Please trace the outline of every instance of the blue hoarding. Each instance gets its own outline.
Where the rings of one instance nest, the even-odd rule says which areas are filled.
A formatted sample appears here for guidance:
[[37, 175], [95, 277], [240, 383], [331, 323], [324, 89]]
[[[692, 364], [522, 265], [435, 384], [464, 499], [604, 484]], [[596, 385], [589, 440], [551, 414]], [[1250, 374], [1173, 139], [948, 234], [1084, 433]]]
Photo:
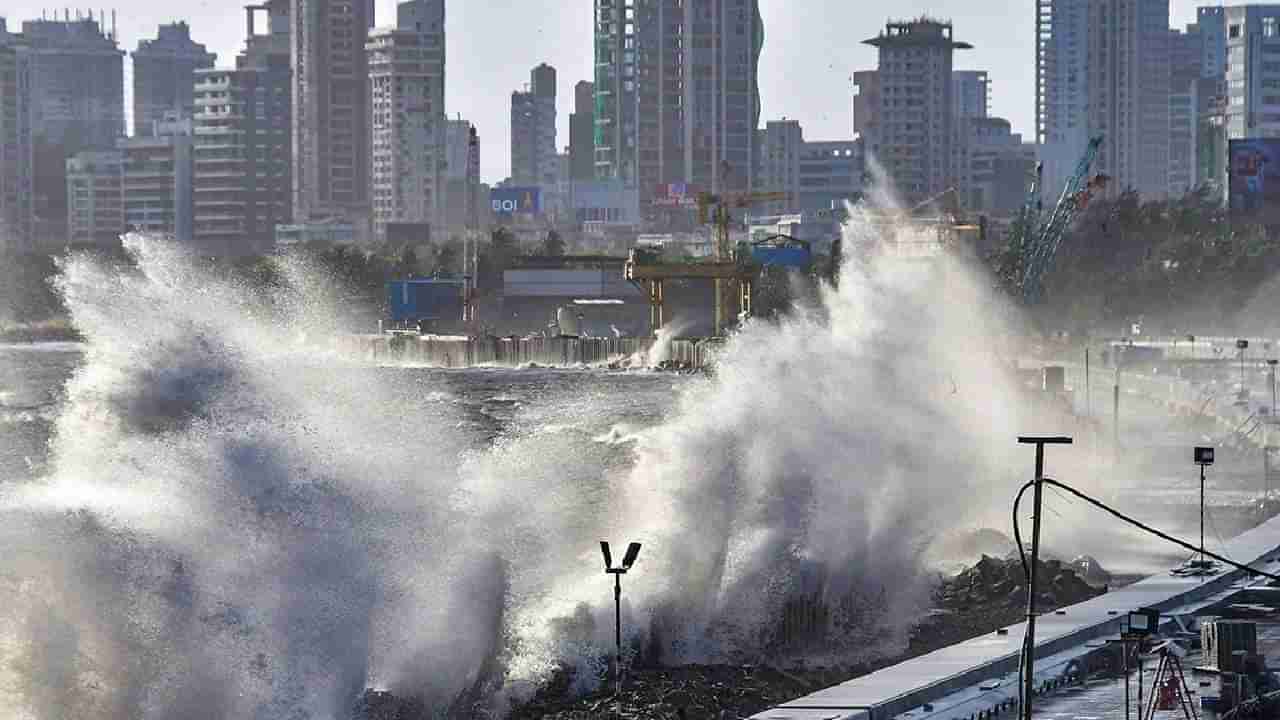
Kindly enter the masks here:
[[511, 187], [507, 188], [493, 188], [490, 193], [493, 213], [500, 215], [527, 214], [536, 214], [541, 212], [541, 204], [540, 187]]
[[423, 320], [447, 320], [461, 317], [464, 291], [463, 281], [450, 279], [423, 279], [419, 280], [395, 281], [387, 283], [388, 303], [391, 319], [397, 322], [415, 322]]
[[1229, 190], [1230, 206], [1232, 210], [1247, 212], [1259, 211], [1265, 208], [1280, 209], [1280, 139], [1241, 139], [1229, 141]]

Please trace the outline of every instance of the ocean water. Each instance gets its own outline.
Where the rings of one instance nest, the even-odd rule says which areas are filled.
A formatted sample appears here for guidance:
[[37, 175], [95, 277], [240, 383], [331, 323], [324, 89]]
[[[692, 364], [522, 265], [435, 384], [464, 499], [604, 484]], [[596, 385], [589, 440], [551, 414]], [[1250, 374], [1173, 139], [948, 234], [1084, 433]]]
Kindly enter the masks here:
[[[577, 690], [593, 686], [612, 647], [612, 582], [602, 571], [597, 541], [644, 543], [639, 563], [624, 581], [626, 645], [670, 662], [754, 662], [787, 658], [776, 637], [782, 609], [798, 593], [822, 595], [843, 613], [812, 658], [852, 662], [900, 650], [910, 620], [927, 608], [939, 550], [956, 533], [983, 526], [1007, 531], [1008, 504], [1032, 460], [1013, 438], [1030, 428], [1070, 433], [1071, 419], [1026, 402], [996, 351], [1009, 330], [984, 277], [962, 262], [901, 262], [866, 247], [839, 284], [781, 322], [752, 322], [732, 338], [713, 378], [595, 369], [454, 370], [373, 367], [327, 350], [341, 293], [302, 262], [281, 260], [286, 286], [267, 297], [205, 274], [178, 249], [160, 240], [130, 235], [136, 270], [68, 258], [58, 284], [87, 342], [82, 346], [0, 347], [0, 548], [0, 716], [16, 718], [343, 718], [366, 687], [416, 696], [442, 711], [466, 701], [497, 710], [531, 693], [564, 668], [574, 668]], [[1108, 549], [1138, 542], [1071, 503], [1049, 501], [1058, 523], [1048, 542], [1109, 562]], [[1057, 477], [1106, 490], [1084, 445], [1050, 457]]]

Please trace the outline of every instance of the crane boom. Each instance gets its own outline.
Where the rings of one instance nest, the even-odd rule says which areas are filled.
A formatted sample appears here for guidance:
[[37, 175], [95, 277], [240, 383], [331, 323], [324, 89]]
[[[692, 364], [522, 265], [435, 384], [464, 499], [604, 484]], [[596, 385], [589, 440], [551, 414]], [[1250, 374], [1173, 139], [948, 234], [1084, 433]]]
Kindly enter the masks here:
[[1088, 175], [1104, 138], [1100, 135], [1091, 139], [1073, 174], [1067, 179], [1059, 199], [1047, 217], [1041, 218], [1042, 167], [1038, 166], [1025, 203], [1011, 233], [1010, 248], [1018, 263], [1014, 273], [1025, 302], [1032, 303], [1039, 300], [1043, 292], [1043, 280], [1051, 267], [1067, 231], [1074, 220], [1087, 205], [1094, 192], [1103, 189], [1110, 178], [1101, 173], [1088, 180]]

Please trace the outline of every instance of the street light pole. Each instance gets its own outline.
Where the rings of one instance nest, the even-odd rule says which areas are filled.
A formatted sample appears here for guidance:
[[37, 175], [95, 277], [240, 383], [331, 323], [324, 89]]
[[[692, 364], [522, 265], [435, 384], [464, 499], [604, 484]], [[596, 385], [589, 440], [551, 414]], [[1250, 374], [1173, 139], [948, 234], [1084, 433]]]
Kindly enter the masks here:
[[1269, 367], [1269, 380], [1271, 387], [1272, 399], [1270, 417], [1275, 418], [1277, 403], [1276, 370], [1277, 363], [1280, 362], [1276, 359], [1267, 359], [1267, 363]]
[[1213, 565], [1207, 559], [1205, 553], [1204, 528], [1205, 512], [1205, 470], [1206, 466], [1213, 464], [1215, 452], [1213, 447], [1196, 446], [1194, 450], [1193, 457], [1195, 463], [1199, 465], [1200, 473], [1200, 559], [1198, 563], [1193, 563], [1198, 571], [1205, 571]]
[[1072, 438], [1063, 436], [1020, 436], [1017, 441], [1022, 444], [1035, 444], [1036, 453], [1033, 503], [1034, 507], [1031, 554], [1028, 583], [1026, 636], [1024, 640], [1021, 716], [1023, 720], [1032, 720], [1032, 698], [1034, 689], [1035, 637], [1037, 580], [1037, 571], [1042, 510], [1042, 494], [1044, 474], [1044, 445], [1049, 444], [1072, 444]]
[[1243, 400], [1246, 389], [1245, 384], [1246, 380], [1245, 375], [1245, 355], [1246, 351], [1249, 346], [1249, 341], [1245, 339], [1238, 339], [1236, 345], [1239, 351], [1240, 361], [1241, 392], [1240, 396]]

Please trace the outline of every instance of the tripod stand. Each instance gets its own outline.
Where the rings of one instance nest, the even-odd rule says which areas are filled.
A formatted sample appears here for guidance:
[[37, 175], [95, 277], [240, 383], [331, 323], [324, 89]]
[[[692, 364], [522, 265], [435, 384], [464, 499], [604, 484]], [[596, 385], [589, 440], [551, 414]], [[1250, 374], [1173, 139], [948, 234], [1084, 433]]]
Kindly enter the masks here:
[[1160, 649], [1160, 659], [1152, 686], [1152, 694], [1146, 711], [1142, 716], [1142, 720], [1153, 720], [1156, 710], [1172, 710], [1180, 708], [1186, 720], [1199, 720], [1187, 687], [1183, 670], [1178, 653], [1171, 651], [1167, 646]]

